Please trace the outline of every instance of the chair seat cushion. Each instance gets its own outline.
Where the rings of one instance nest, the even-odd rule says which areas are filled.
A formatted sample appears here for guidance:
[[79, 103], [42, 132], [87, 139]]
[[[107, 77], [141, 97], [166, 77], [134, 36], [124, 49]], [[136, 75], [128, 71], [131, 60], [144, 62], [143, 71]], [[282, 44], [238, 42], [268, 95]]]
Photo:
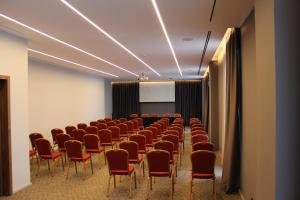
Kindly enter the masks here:
[[208, 174], [196, 173], [192, 173], [192, 177], [194, 178], [205, 179], [210, 179], [214, 178], [214, 174]]
[[136, 159], [129, 159], [129, 163], [138, 163], [138, 164], [142, 162], [143, 160], [143, 158], [140, 158]]
[[153, 147], [153, 144], [146, 144], [146, 147]]
[[31, 157], [37, 154], [37, 151], [33, 150], [30, 150], [29, 153], [30, 157]]
[[82, 157], [71, 157], [70, 159], [73, 161], [79, 161], [80, 162], [81, 161], [85, 161], [89, 159], [90, 159], [90, 155], [88, 153], [84, 153], [83, 152]]
[[[122, 138], [112, 138], [113, 141], [122, 141], [124, 139]], [[121, 136], [120, 135], [120, 137], [121, 137]]]
[[150, 176], [161, 177], [167, 177], [171, 176], [171, 172], [150, 172]]
[[101, 143], [102, 146], [111, 146], [117, 144], [115, 143], [117, 142], [113, 141], [109, 143]]
[[46, 159], [53, 159], [57, 158], [61, 156], [61, 154], [62, 153], [58, 152], [54, 151], [56, 152], [51, 152], [51, 155], [40, 155], [41, 158]]
[[131, 175], [131, 174], [134, 170], [134, 166], [130, 165], [129, 164], [128, 170], [111, 170], [111, 173], [114, 175]]
[[147, 150], [138, 150], [139, 155], [140, 154], [144, 154], [148, 153], [149, 150], [145, 149]]
[[104, 151], [104, 148], [102, 147], [97, 148], [99, 149], [86, 149], [86, 152], [89, 153], [100, 153]]

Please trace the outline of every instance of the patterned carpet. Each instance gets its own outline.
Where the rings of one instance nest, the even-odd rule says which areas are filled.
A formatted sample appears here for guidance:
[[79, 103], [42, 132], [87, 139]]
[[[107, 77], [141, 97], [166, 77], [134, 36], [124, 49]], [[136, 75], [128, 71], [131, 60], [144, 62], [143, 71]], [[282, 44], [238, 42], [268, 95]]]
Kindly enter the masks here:
[[[78, 165], [78, 173], [76, 176], [74, 165], [70, 170], [70, 176], [68, 180], [65, 179], [65, 174], [62, 170], [61, 165], [59, 165], [53, 178], [49, 174], [46, 161], [42, 164], [39, 176], [35, 176], [35, 174], [37, 167], [35, 159], [31, 161], [31, 175], [32, 185], [31, 185], [9, 197], [0, 197], [0, 200], [83, 200], [99, 200], [106, 199], [116, 200], [129, 199], [129, 178], [123, 177], [121, 183], [118, 176], [117, 181], [117, 186], [114, 190], [113, 183], [111, 180], [110, 195], [107, 199], [106, 194], [108, 178], [108, 172], [107, 165], [105, 165], [103, 155], [101, 155], [101, 160], [99, 160], [99, 155], [94, 155], [93, 158], [94, 170], [94, 174], [92, 175], [88, 164], [86, 180], [83, 180], [82, 164]], [[178, 168], [178, 175], [175, 187], [174, 200], [182, 200], [189, 199], [190, 162], [189, 155], [191, 151], [189, 144], [190, 138], [188, 133], [186, 133], [185, 149], [181, 168]], [[153, 189], [150, 194], [150, 198], [154, 200], [161, 200], [170, 199], [170, 180], [167, 178], [156, 178], [155, 184], [153, 185]], [[201, 200], [211, 199], [212, 185], [212, 181], [202, 181], [196, 180], [194, 181], [193, 194], [193, 199], [203, 199]], [[133, 188], [132, 199], [138, 200], [146, 198], [146, 192], [147, 178], [140, 175], [137, 169], [137, 189], [134, 189], [134, 183]], [[218, 161], [216, 165], [217, 187], [217, 200], [241, 200], [240, 195], [227, 195], [222, 192], [220, 183], [221, 173], [221, 168]]]

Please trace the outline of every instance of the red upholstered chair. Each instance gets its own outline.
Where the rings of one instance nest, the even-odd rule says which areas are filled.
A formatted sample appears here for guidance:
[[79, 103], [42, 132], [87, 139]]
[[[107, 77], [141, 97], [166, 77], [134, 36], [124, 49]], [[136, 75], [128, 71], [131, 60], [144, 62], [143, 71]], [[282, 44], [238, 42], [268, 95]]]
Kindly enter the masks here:
[[78, 125], [77, 123], [77, 128], [80, 129], [86, 130], [87, 126], [88, 128], [87, 124], [83, 123], [79, 123]]
[[196, 135], [192, 136], [191, 141], [191, 145], [194, 145], [195, 143], [202, 142], [209, 142], [209, 139], [207, 135], [201, 134]]
[[159, 117], [159, 114], [158, 113], [154, 113], [150, 116], [153, 117]]
[[129, 137], [129, 141], [133, 141], [137, 143], [138, 143], [139, 150], [138, 151], [139, 154], [145, 154], [149, 151], [146, 148], [146, 137], [143, 135], [132, 135]]
[[96, 121], [91, 121], [90, 124], [90, 126], [96, 126], [97, 127], [98, 126], [98, 122]]
[[108, 127], [115, 126], [117, 124], [113, 121], [109, 121], [106, 123]]
[[98, 130], [107, 129], [107, 127], [108, 127], [106, 123], [99, 123], [97, 127], [98, 127]]
[[191, 137], [195, 135], [201, 134], [206, 135], [208, 134], [203, 130], [195, 130], [191, 132]]
[[139, 127], [139, 121], [137, 119], [134, 119], [130, 121], [133, 122], [133, 130], [135, 131], [139, 131], [140, 130]]
[[112, 119], [110, 118], [104, 118], [104, 119], [106, 123], [112, 121]]
[[[84, 139], [86, 153], [89, 153], [90, 155], [90, 160], [92, 169], [92, 173], [93, 173], [93, 169], [92, 154], [97, 153], [100, 155], [103, 151], [103, 153], [105, 157], [105, 152], [103, 147], [100, 146], [100, 144], [99, 137], [97, 135], [93, 134], [86, 134], [83, 139]], [[106, 164], [106, 160], [104, 157], [105, 162]]]
[[123, 123], [127, 121], [127, 118], [121, 118], [119, 119], [121, 123]]
[[174, 130], [178, 132], [179, 136], [179, 141], [182, 145], [182, 146], [184, 150], [184, 132], [182, 127], [176, 126], [171, 126], [170, 125], [169, 130]]
[[168, 118], [172, 117], [171, 116], [171, 114], [167, 113], [163, 114], [163, 117]]
[[56, 128], [55, 128], [51, 130], [52, 139], [53, 141], [53, 145], [56, 145], [57, 143], [56, 139], [56, 135], [63, 133], [64, 133], [62, 129]]
[[[69, 176], [70, 163], [73, 161], [75, 163], [75, 167], [76, 173], [77, 175], [77, 162], [81, 162], [83, 163], [84, 173], [86, 176], [86, 162], [90, 159], [90, 155], [87, 153], [83, 152], [82, 148], [82, 144], [80, 141], [74, 140], [70, 140], [65, 142], [65, 145], [68, 157], [68, 166], [66, 178], [67, 180]], [[91, 164], [91, 168], [92, 170], [92, 166]]]
[[163, 135], [162, 138], [163, 141], [168, 141], [173, 143], [174, 145], [174, 154], [179, 156], [180, 166], [181, 168], [181, 152], [179, 148], [179, 137], [175, 135], [171, 134], [166, 134], [168, 135]]
[[199, 143], [195, 143], [192, 147], [192, 151], [202, 150], [213, 151], [214, 151], [214, 145], [212, 143], [204, 142], [197, 142]]
[[121, 123], [121, 121], [119, 120], [114, 120], [116, 126], [117, 125]]
[[149, 117], [149, 114], [141, 114], [142, 119], [143, 118], [145, 118]]
[[138, 130], [134, 130], [134, 123], [131, 121], [125, 121], [127, 122], [123, 122], [127, 125], [127, 132], [128, 136], [132, 135], [137, 133]]
[[98, 135], [98, 127], [96, 126], [88, 126], [86, 129], [86, 133], [89, 134], [93, 134]]
[[158, 121], [154, 123], [157, 124], [158, 124], [162, 126], [162, 131], [161, 132], [165, 131], [167, 127], [165, 122], [161, 120]]
[[112, 140], [112, 132], [110, 130], [106, 129], [103, 129], [98, 132], [98, 133], [100, 141], [100, 143], [102, 147], [111, 146], [112, 150], [116, 144], [116, 142]]
[[72, 132], [73, 132], [74, 129], [76, 129], [76, 127], [71, 125], [69, 125], [65, 127], [66, 134], [68, 134], [73, 138], [74, 137]]
[[173, 165], [175, 170], [176, 170], [176, 177], [177, 175], [177, 171], [176, 158], [174, 154], [174, 144], [172, 142], [166, 141], [159, 141], [154, 144], [154, 148], [157, 150], [164, 150], [169, 152], [170, 156], [170, 164], [172, 164]]
[[171, 180], [171, 199], [173, 199], [174, 187], [174, 173], [171, 167], [170, 166], [170, 155], [168, 151], [162, 150], [152, 150], [147, 154], [148, 168], [149, 176], [147, 184], [147, 200], [149, 197], [149, 182], [150, 184], [150, 190], [152, 190], [152, 178], [155, 177], [169, 177]]
[[180, 118], [181, 116], [181, 114], [179, 113], [174, 113], [174, 117], [176, 118]]
[[152, 137], [153, 139], [153, 135], [152, 131], [148, 130], [141, 130], [143, 131], [139, 131], [138, 134], [141, 135], [145, 136], [146, 140], [146, 147], [153, 147], [153, 142]]
[[32, 133], [29, 135], [30, 143], [31, 141], [32, 150], [36, 150], [35, 141], [38, 139], [43, 138], [43, 135], [40, 133]]
[[129, 176], [130, 178], [130, 186], [129, 197], [131, 197], [131, 191], [132, 179], [134, 175], [135, 183], [135, 189], [136, 187], [136, 174], [133, 165], [129, 165], [129, 155], [127, 151], [122, 149], [115, 149], [113, 150], [108, 150], [110, 151], [106, 152], [106, 156], [108, 164], [109, 175], [107, 191], [107, 198], [109, 195], [110, 181], [113, 176], [114, 180], [114, 187], [116, 187], [116, 180], [115, 176], [118, 175], [122, 175]]
[[192, 152], [191, 157], [192, 169], [190, 187], [190, 198], [191, 200], [192, 196], [193, 179], [212, 179], [213, 181], [213, 199], [216, 199], [215, 184], [215, 177], [214, 168], [216, 157], [214, 153], [210, 151], [200, 150]]
[[145, 129], [146, 130], [150, 130], [152, 133], [152, 142], [156, 142], [159, 141], [158, 134], [158, 129], [156, 127], [150, 126]]
[[142, 174], [141, 169], [143, 169], [143, 174], [145, 177], [144, 162], [144, 158], [141, 156], [139, 156], [138, 149], [138, 143], [137, 143], [133, 141], [124, 141], [120, 143], [119, 146], [120, 149], [123, 149], [127, 151], [129, 155], [129, 163], [131, 164], [135, 164], [139, 165], [140, 173], [141, 174]]
[[[62, 167], [64, 171], [63, 159], [62, 161], [61, 153], [56, 151], [52, 151], [52, 147], [50, 143], [47, 139], [41, 138], [35, 140], [35, 146], [37, 150], [39, 159], [38, 165], [38, 169], [36, 175], [38, 175], [40, 168], [40, 161], [43, 160], [47, 160], [48, 164], [48, 168], [50, 172], [51, 176], [55, 175], [54, 174], [57, 163], [57, 159], [61, 157]], [[51, 169], [50, 161], [51, 159], [53, 163], [53, 167]]]
[[60, 151], [63, 155], [64, 153], [65, 160], [66, 162], [66, 149], [64, 143], [65, 145], [65, 142], [71, 139], [70, 135], [68, 134], [61, 133], [61, 134], [56, 135], [56, 139], [58, 147], [59, 153]]
[[86, 133], [87, 132], [83, 129], [77, 129], [73, 130], [74, 141], [75, 140], [80, 141], [80, 142], [84, 143], [84, 142], [83, 138]]
[[138, 114], [130, 114], [131, 119], [132, 118], [134, 118], [138, 117]]
[[202, 131], [206, 132], [203, 127], [193, 127], [192, 129], [191, 127], [191, 132], [195, 131], [199, 131], [197, 130]]
[[157, 128], [157, 137], [161, 137], [161, 133], [163, 132], [162, 127], [162, 125], [158, 123], [153, 123], [155, 124], [150, 125]]
[[128, 136], [127, 132], [128, 130], [127, 125], [125, 123], [121, 123], [117, 125], [120, 129], [120, 137], [123, 138], [125, 137], [126, 139]]
[[98, 124], [101, 123], [105, 123], [106, 125], [106, 121], [104, 119], [101, 119], [97, 120]]
[[194, 123], [196, 124], [192, 124], [190, 127], [191, 129], [197, 127], [203, 128], [204, 129], [203, 125], [199, 123]]
[[138, 122], [138, 129], [140, 130], [144, 129], [143, 120], [142, 118], [136, 118], [136, 119]]
[[171, 130], [169, 129], [163, 132], [162, 133], [163, 136], [166, 135], [170, 134], [173, 135], [177, 136], [179, 139], [180, 133], [176, 130]]
[[118, 142], [123, 140], [120, 136], [120, 128], [117, 126], [112, 126], [107, 129], [110, 130], [112, 133], [112, 140]]

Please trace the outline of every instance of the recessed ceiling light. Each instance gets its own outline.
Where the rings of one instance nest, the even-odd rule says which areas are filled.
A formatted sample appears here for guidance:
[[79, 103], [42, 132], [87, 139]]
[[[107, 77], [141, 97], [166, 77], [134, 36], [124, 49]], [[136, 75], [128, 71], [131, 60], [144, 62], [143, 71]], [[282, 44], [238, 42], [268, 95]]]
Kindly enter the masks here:
[[119, 76], [106, 72], [92, 68], [93, 67], [89, 67], [85, 65], [84, 65], [71, 61], [61, 58], [45, 53], [40, 51], [28, 48], [28, 51], [43, 55], [48, 57], [56, 59], [62, 61], [75, 65], [80, 67], [94, 71], [107, 75], [115, 77], [119, 77]]
[[152, 0], [152, 3], [154, 7], [156, 14], [159, 20], [160, 24], [162, 28], [170, 48], [174, 59], [181, 76], [182, 76], [182, 72], [178, 62], [173, 48], [170, 40], [166, 29], [163, 21], [158, 7], [155, 0]]
[[148, 68], [152, 71], [159, 76], [160, 76], [160, 74], [150, 66], [141, 59], [130, 50], [127, 48], [121, 43], [108, 33], [91, 20], [83, 14], [73, 6], [66, 1], [65, 0], [61, 0], [62, 4], [63, 3], [77, 14], [86, 21], [103, 34], [108, 38], [111, 40], [127, 52], [132, 56], [139, 61]]
[[184, 41], [192, 41], [194, 39], [190, 37], [185, 37], [181, 39]]
[[19, 25], [28, 29], [34, 32], [44, 36], [57, 42], [64, 45], [76, 50], [80, 52], [90, 56], [99, 60], [115, 67], [119, 69], [127, 72], [137, 77], [138, 77], [138, 75], [130, 71], [119, 66], [108, 61], [93, 54], [79, 48], [61, 40], [54, 37], [41, 31], [40, 31], [25, 24], [16, 20], [5, 15], [0, 13], [0, 17], [4, 18]]

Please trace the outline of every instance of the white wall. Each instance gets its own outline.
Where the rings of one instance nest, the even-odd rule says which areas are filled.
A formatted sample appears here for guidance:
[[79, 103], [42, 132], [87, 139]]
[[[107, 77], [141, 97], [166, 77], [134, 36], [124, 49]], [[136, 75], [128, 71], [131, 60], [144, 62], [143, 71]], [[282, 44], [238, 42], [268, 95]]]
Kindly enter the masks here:
[[100, 77], [59, 67], [54, 65], [30, 60], [29, 63], [29, 132], [40, 132], [52, 141], [50, 131], [54, 128], [63, 128], [69, 124], [74, 125], [81, 122], [89, 123], [91, 121], [106, 117], [105, 116], [105, 88], [104, 79]]
[[30, 184], [30, 174], [28, 150], [29, 150], [28, 139], [28, 73], [27, 60], [28, 56], [27, 51], [27, 41], [21, 38], [0, 30], [0, 75], [10, 76], [10, 100], [11, 122], [11, 134], [12, 168], [13, 193]]

